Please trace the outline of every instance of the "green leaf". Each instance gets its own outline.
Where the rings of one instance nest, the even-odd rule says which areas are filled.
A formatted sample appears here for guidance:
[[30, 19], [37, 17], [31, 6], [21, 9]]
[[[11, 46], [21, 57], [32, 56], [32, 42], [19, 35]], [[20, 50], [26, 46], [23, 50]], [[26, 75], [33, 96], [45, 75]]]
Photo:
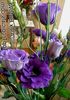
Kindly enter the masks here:
[[27, 39], [30, 33], [29, 32], [25, 34], [23, 36], [24, 39]]
[[23, 100], [23, 98], [21, 94], [18, 94], [18, 98], [20, 99], [17, 100]]
[[63, 62], [59, 67], [59, 73], [61, 73], [65, 72], [65, 71], [66, 67], [65, 69], [66, 65], [66, 62]]
[[49, 98], [54, 94], [55, 96], [55, 91], [57, 90], [58, 86], [56, 86], [57, 82], [56, 84], [50, 84], [50, 86], [46, 88], [45, 89], [44, 93], [45, 97]]
[[4, 96], [2, 98], [6, 99], [13, 96], [13, 95], [8, 89], [4, 94]]
[[54, 65], [53, 76], [54, 74], [54, 78], [58, 72], [58, 68], [59, 68], [56, 62]]
[[55, 63], [54, 66], [54, 70], [53, 71], [54, 76], [55, 78], [56, 74], [62, 73], [61, 74], [65, 72], [66, 68], [66, 62], [64, 62], [60, 64]]
[[10, 70], [10, 77], [8, 79], [10, 82], [15, 84], [16, 82], [16, 73], [15, 72], [11, 72]]
[[70, 47], [70, 41], [68, 41], [67, 48], [69, 51]]
[[45, 96], [34, 90], [31, 91], [36, 95], [42, 99], [39, 100], [44, 100], [45, 98]]
[[11, 77], [8, 78], [11, 83], [15, 83], [13, 78]]
[[67, 89], [63, 87], [61, 87], [58, 91], [58, 95], [62, 97], [69, 98], [70, 98], [70, 90]]
[[2, 64], [0, 62], [0, 68], [2, 68]]

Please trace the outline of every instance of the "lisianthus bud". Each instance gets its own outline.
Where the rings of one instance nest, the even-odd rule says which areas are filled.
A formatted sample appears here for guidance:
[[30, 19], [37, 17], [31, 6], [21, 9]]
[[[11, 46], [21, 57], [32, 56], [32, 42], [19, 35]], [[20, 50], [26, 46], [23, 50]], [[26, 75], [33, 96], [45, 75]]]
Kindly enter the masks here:
[[63, 50], [63, 46], [61, 41], [59, 40], [55, 40], [51, 39], [50, 42], [47, 54], [51, 57], [54, 58], [60, 57], [58, 56], [60, 55], [62, 48]]
[[[43, 25], [47, 25], [48, 23], [48, 3], [42, 3], [42, 2], [38, 4], [33, 11], [33, 14], [36, 15], [36, 12], [39, 14], [40, 20]], [[54, 23], [55, 21], [56, 7], [57, 6], [57, 14], [61, 11], [60, 7], [56, 5], [55, 3], [50, 3], [50, 25]]]

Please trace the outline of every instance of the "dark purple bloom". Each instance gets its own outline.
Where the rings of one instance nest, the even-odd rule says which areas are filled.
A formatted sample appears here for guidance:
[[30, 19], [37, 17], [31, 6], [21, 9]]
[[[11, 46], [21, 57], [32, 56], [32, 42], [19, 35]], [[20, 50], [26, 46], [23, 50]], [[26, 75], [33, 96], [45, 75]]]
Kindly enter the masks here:
[[0, 59], [6, 68], [9, 68], [11, 70], [19, 70], [23, 68], [24, 66], [28, 61], [28, 55], [24, 50], [14, 49], [9, 49], [5, 50], [1, 50], [0, 53]]
[[49, 83], [52, 79], [53, 76], [51, 70], [49, 68], [47, 63], [45, 63], [45, 61], [40, 60], [37, 56], [33, 56], [31, 59], [31, 56], [28, 64], [26, 64], [25, 68], [24, 68], [20, 71], [17, 72], [17, 75], [22, 85], [22, 87], [29, 88], [36, 88], [34, 89], [38, 88], [41, 88], [48, 87]]
[[40, 59], [42, 55], [42, 60], [46, 62], [45, 63], [49, 65], [50, 64], [50, 60], [51, 60], [49, 56], [46, 54], [46, 56], [44, 51], [40, 52], [42, 51], [39, 51], [35, 54], [31, 55], [33, 57], [37, 56], [35, 55], [37, 54], [39, 57]]
[[[36, 6], [35, 10], [33, 12], [36, 16], [36, 12], [39, 14], [40, 20], [42, 24], [47, 25], [48, 21], [48, 3], [41, 3], [37, 6]], [[50, 6], [50, 24], [53, 24], [55, 21], [56, 7], [57, 9], [57, 13], [61, 12], [60, 11], [60, 7], [55, 4], [56, 3], [51, 3]]]
[[[46, 34], [47, 35], [46, 31], [39, 29], [35, 29], [31, 31], [34, 32], [32, 33], [39, 37], [41, 36], [42, 33], [42, 37], [45, 42], [46, 38]], [[56, 33], [52, 32], [54, 33], [51, 33], [50, 38], [51, 39], [57, 39], [57, 37]]]
[[70, 57], [70, 50], [68, 50], [66, 55], [68, 56], [66, 57]]
[[39, 29], [35, 29], [31, 31], [37, 36], [41, 36], [42, 33], [42, 37], [45, 41], [46, 39], [46, 37], [47, 33], [43, 30]]

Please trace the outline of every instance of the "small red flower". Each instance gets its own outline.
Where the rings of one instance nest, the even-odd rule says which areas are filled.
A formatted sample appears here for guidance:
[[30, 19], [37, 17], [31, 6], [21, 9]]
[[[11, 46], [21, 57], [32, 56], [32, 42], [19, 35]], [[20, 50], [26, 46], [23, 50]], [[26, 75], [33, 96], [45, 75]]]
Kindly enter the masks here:
[[33, 4], [33, 0], [24, 0], [23, 3], [25, 5], [29, 5]]

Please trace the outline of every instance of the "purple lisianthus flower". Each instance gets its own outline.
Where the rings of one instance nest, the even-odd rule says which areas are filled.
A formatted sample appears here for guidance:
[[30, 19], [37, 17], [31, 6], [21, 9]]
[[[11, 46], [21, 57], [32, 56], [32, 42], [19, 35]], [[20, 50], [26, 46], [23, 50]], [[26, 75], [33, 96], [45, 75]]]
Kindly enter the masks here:
[[0, 53], [0, 58], [2, 59], [0, 59], [6, 68], [9, 68], [11, 70], [18, 70], [22, 69], [27, 62], [28, 62], [28, 55], [24, 50], [14, 49], [9, 49], [5, 50], [1, 50]]
[[48, 87], [49, 83], [52, 79], [53, 76], [51, 70], [49, 68], [47, 63], [45, 63], [45, 61], [40, 60], [38, 57], [33, 55], [33, 57], [30, 57], [29, 62], [30, 63], [26, 64], [25, 68], [24, 68], [20, 71], [17, 72], [18, 79], [19, 79], [22, 85], [22, 87], [27, 88], [36, 88], [34, 89], [41, 88]]
[[46, 40], [46, 36], [47, 34], [44, 30], [38, 29], [33, 29], [32, 32], [37, 36], [41, 36], [42, 33], [42, 37], [45, 41]]
[[53, 39], [51, 39], [49, 45], [48, 51], [47, 52], [48, 56], [52, 57], [50, 58], [55, 58], [59, 57], [61, 52], [63, 48], [62, 42], [58, 39], [57, 40]]
[[[41, 3], [37, 6], [36, 7], [33, 11], [33, 12], [36, 16], [36, 12], [39, 14], [40, 20], [42, 24], [47, 25], [48, 21], [48, 3]], [[60, 7], [55, 4], [56, 3], [51, 3], [50, 6], [50, 24], [53, 24], [55, 21], [56, 7], [57, 9], [57, 13], [61, 12], [60, 11]]]
[[[42, 37], [45, 42], [46, 38], [47, 32], [43, 30], [39, 29], [34, 29], [32, 30], [33, 34], [34, 34], [39, 37], [41, 36], [42, 33]], [[50, 39], [55, 39], [55, 40], [59, 38], [57, 37], [56, 32], [55, 34], [54, 32], [50, 34]]]
[[70, 50], [67, 50], [67, 54], [66, 52], [67, 57], [70, 57]]

